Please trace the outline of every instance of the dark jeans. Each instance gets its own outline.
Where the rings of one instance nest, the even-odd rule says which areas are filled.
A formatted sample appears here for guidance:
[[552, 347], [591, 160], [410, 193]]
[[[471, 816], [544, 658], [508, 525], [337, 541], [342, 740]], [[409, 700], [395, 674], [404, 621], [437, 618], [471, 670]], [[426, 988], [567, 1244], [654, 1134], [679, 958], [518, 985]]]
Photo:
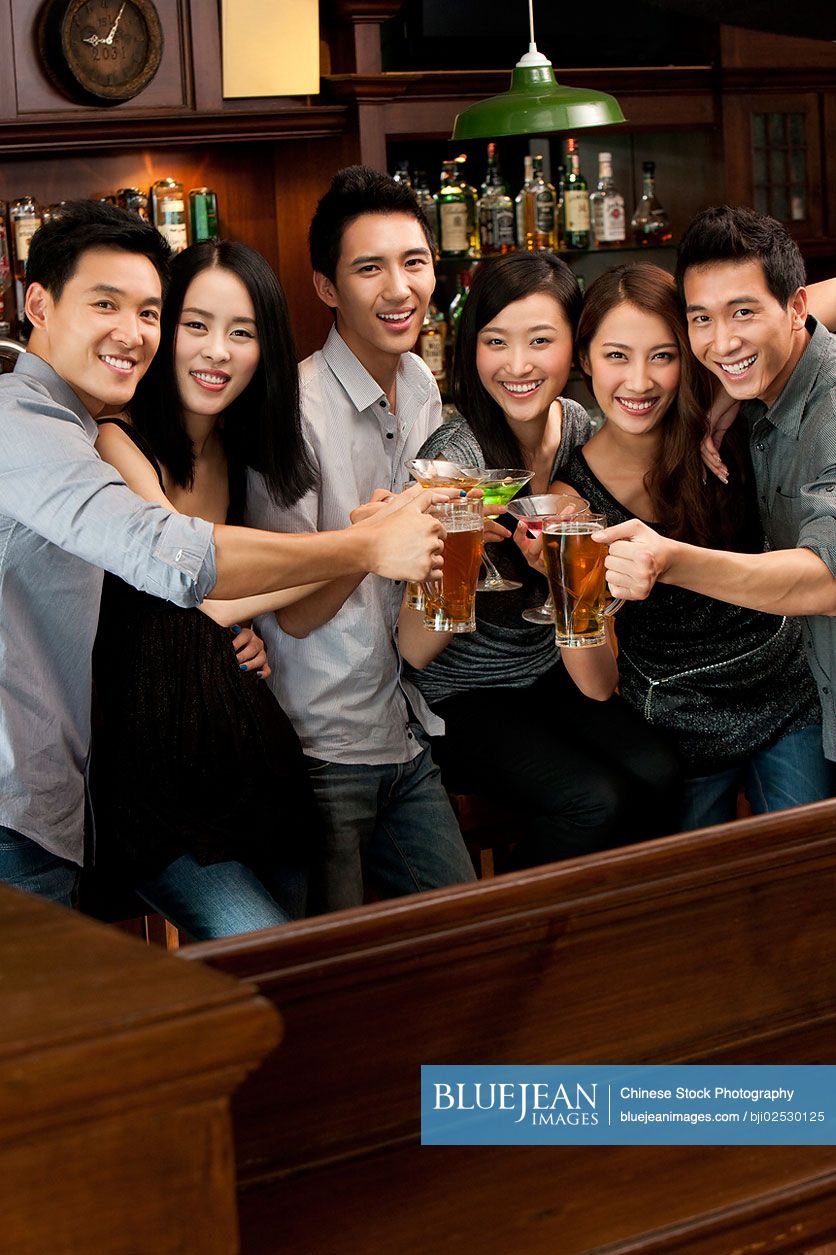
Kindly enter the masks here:
[[665, 740], [617, 696], [604, 703], [583, 697], [559, 665], [527, 688], [475, 689], [439, 702], [434, 709], [446, 721], [446, 735], [433, 743], [444, 781], [450, 791], [480, 793], [503, 803], [519, 814], [522, 837], [513, 854], [516, 867], [532, 866], [648, 839], [678, 830], [678, 815], [681, 802], [681, 774], [678, 760]]
[[78, 866], [51, 853], [29, 838], [8, 828], [0, 826], [0, 880], [16, 888], [42, 897], [66, 907], [73, 907], [76, 887], [80, 870]]

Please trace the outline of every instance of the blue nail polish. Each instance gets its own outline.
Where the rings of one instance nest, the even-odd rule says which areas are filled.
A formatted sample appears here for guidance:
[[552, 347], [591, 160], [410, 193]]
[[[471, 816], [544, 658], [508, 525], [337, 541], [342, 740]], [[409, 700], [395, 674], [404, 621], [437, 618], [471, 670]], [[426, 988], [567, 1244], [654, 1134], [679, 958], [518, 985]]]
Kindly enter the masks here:
[[235, 636], [240, 633], [242, 629], [240, 625], [234, 624], [230, 630], [233, 636]]
[[460, 490], [459, 495], [462, 499], [463, 498], [467, 496], [467, 494], [466, 490]]
[[249, 669], [248, 668], [247, 664], [240, 664], [239, 669], [240, 670], [245, 672]]

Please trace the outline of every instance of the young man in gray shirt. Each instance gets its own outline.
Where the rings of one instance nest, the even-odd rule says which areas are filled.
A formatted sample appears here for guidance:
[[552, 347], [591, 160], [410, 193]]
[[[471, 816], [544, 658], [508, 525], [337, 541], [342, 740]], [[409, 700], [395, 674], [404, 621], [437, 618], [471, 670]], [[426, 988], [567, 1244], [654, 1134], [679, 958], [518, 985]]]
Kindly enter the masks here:
[[29, 255], [25, 312], [32, 330], [28, 352], [20, 356], [13, 374], [0, 377], [0, 880], [70, 905], [83, 846], [86, 766], [90, 733], [91, 655], [97, 622], [103, 567], [135, 586], [185, 606], [196, 606], [208, 595], [231, 599], [351, 573], [358, 579], [369, 569], [392, 578], [422, 578], [437, 565], [443, 535], [437, 523], [423, 513], [433, 494], [415, 494], [388, 504], [364, 525], [320, 536], [277, 536], [181, 516], [136, 496], [95, 451], [96, 415], [128, 404], [157, 347], [168, 248], [155, 229], [131, 213], [93, 202], [77, 202], [36, 232]]
[[[270, 684], [299, 734], [327, 832], [319, 886], [322, 909], [338, 909], [362, 903], [365, 875], [387, 897], [472, 880], [473, 869], [429, 748], [427, 734], [443, 730], [416, 690], [403, 679], [395, 631], [405, 588], [398, 582], [352, 575], [259, 622], [259, 630], [272, 646]], [[441, 421], [439, 391], [426, 365], [412, 353], [435, 285], [432, 235], [411, 190], [372, 169], [354, 166], [338, 173], [317, 208], [309, 232], [315, 291], [336, 317], [325, 347], [300, 365], [303, 431], [318, 481], [293, 508], [277, 508], [254, 473], [248, 486], [248, 519], [257, 526], [297, 531], [344, 526], [370, 498], [397, 492], [408, 477], [405, 465]]]
[[832, 694], [836, 665], [836, 380], [836, 338], [808, 312], [804, 265], [797, 245], [780, 223], [752, 210], [725, 206], [700, 212], [686, 231], [679, 249], [677, 276], [685, 303], [691, 347], [698, 360], [719, 379], [732, 398], [742, 402], [740, 421], [747, 422], [762, 525], [772, 549], [758, 554], [721, 552], [670, 541], [635, 519], [605, 531], [596, 538], [611, 545], [607, 560], [608, 583], [615, 597], [645, 598], [656, 581], [675, 584], [712, 597], [779, 615], [803, 615], [806, 654], [822, 701], [824, 754], [836, 762], [836, 708]]

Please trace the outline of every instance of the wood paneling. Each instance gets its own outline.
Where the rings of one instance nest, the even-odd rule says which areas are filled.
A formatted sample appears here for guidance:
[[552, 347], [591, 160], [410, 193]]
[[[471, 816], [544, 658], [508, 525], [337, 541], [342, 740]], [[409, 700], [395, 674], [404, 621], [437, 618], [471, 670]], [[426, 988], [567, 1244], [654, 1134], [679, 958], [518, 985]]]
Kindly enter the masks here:
[[255, 983], [283, 1012], [284, 1043], [242, 1087], [234, 1103], [243, 1245], [247, 1255], [272, 1255], [277, 1232], [295, 1255], [443, 1252], [447, 1255], [560, 1255], [739, 1251], [800, 1252], [836, 1234], [836, 1146], [427, 1148], [419, 1145], [419, 1069], [422, 1064], [830, 1063], [836, 1048], [836, 967], [832, 955], [836, 860], [836, 802], [832, 801], [464, 886], [348, 911], [265, 934], [202, 944], [179, 953]]

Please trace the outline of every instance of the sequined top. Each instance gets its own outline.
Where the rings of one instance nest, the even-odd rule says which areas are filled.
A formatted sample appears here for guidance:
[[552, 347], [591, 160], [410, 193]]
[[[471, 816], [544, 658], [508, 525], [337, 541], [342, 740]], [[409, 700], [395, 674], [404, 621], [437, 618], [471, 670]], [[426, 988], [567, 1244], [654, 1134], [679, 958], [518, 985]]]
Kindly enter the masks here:
[[[657, 584], [645, 601], [625, 603], [616, 616], [620, 694], [652, 724], [669, 733], [691, 775], [722, 771], [788, 734], [822, 721], [818, 698], [803, 652], [800, 621], [735, 606], [671, 585]], [[612, 496], [591, 471], [581, 449], [575, 451], [562, 478], [590, 501], [590, 508], [606, 515], [609, 524], [622, 523], [634, 515]]]

